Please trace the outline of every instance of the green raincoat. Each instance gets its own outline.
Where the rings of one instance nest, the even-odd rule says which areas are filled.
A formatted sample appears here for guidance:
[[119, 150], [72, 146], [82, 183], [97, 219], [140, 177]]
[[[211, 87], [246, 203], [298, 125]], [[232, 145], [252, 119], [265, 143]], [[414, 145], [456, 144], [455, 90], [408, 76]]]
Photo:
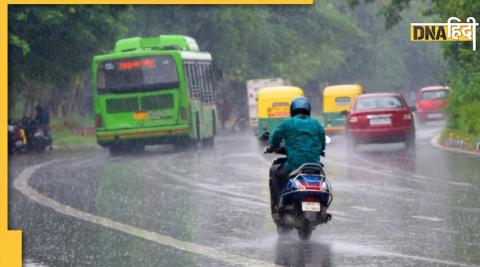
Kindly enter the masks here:
[[288, 171], [292, 171], [296, 169], [304, 163], [320, 163], [320, 156], [325, 147], [325, 132], [323, 127], [318, 120], [311, 118], [306, 115], [300, 114], [283, 121], [279, 127], [274, 132], [270, 141], [271, 146], [275, 149], [280, 147], [282, 139], [284, 140], [284, 144], [287, 154], [288, 159], [284, 166]]

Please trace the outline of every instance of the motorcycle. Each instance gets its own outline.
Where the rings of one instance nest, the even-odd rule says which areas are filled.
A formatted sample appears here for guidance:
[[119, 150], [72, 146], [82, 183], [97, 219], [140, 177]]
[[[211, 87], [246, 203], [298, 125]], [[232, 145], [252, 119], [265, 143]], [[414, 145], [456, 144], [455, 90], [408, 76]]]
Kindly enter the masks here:
[[48, 126], [44, 126], [33, 124], [32, 124], [30, 128], [29, 138], [30, 142], [29, 143], [29, 150], [34, 151], [38, 153], [40, 153], [44, 152], [48, 145], [48, 148], [49, 146], [51, 151], [52, 147], [52, 140]]
[[48, 145], [52, 150], [52, 139], [50, 134], [49, 125], [40, 125], [34, 120], [25, 117], [19, 123], [15, 123], [12, 121], [9, 122], [9, 152], [12, 153], [19, 152], [34, 151], [39, 153], [44, 152]]
[[28, 148], [27, 145], [27, 138], [25, 129], [20, 127], [16, 123], [9, 119], [8, 124], [8, 153], [11, 154], [19, 152], [26, 152]]
[[[333, 200], [332, 187], [323, 170], [324, 164], [309, 163], [305, 163], [296, 170], [291, 172], [281, 188], [278, 213], [279, 217], [275, 222], [278, 234], [282, 235], [286, 234], [295, 228], [301, 240], [308, 240], [316, 226], [326, 223], [332, 219], [332, 215], [326, 211]], [[286, 161], [286, 157], [276, 158], [273, 164], [279, 164]], [[278, 154], [286, 154], [284, 148], [272, 152]]]

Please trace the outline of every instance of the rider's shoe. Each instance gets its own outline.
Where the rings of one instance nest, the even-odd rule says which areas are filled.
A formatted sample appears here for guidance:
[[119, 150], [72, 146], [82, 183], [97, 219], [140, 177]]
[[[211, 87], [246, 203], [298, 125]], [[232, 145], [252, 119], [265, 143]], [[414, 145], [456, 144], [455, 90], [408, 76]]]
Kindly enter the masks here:
[[324, 220], [325, 224], [326, 223], [332, 219], [332, 215], [330, 213], [326, 213]]

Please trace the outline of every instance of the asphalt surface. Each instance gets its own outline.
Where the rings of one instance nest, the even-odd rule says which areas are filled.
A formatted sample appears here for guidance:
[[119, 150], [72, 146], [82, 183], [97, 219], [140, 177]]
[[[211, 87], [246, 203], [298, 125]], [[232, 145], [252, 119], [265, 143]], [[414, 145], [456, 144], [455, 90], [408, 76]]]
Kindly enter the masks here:
[[347, 154], [343, 136], [334, 136], [332, 143], [327, 146], [326, 171], [334, 190], [334, 201], [330, 208], [334, 218], [328, 224], [319, 226], [314, 232], [310, 241], [299, 241], [295, 232], [279, 239], [269, 213], [268, 165], [275, 157], [262, 155], [255, 139], [250, 133], [223, 135], [218, 137], [214, 148], [176, 152], [168, 147], [149, 147], [144, 153], [111, 157], [106, 150], [95, 148], [72, 151], [54, 151], [39, 155], [16, 155], [9, 158], [9, 185], [10, 229], [22, 229], [24, 234], [24, 261], [26, 266], [261, 266], [273, 265], [294, 266], [480, 266], [480, 158], [442, 150], [431, 146], [430, 141], [439, 131], [442, 123], [430, 123], [417, 130], [417, 146], [414, 152], [405, 152], [402, 144], [360, 146], [356, 153]]

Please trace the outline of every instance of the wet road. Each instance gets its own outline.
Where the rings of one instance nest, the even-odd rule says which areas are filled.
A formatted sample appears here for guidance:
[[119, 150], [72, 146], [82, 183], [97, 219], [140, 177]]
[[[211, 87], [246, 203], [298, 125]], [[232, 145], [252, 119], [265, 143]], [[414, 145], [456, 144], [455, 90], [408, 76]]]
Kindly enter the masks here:
[[480, 158], [441, 150], [432, 146], [429, 141], [439, 130], [440, 124], [432, 123], [417, 130], [417, 146], [414, 152], [403, 152], [403, 144], [361, 146], [356, 154], [347, 154], [343, 136], [335, 137], [327, 148], [326, 171], [333, 185], [335, 199], [330, 209], [333, 214], [332, 221], [317, 228], [308, 242], [299, 241], [295, 232], [284, 238], [278, 238], [269, 213], [267, 169], [273, 157], [260, 154], [255, 138], [248, 134], [218, 137], [214, 149], [175, 152], [163, 147], [148, 148], [143, 154], [111, 157], [101, 148], [69, 152], [54, 151], [41, 157], [29, 155], [15, 156], [9, 160], [10, 190], [10, 229], [24, 230], [24, 261], [49, 266], [254, 266], [281, 265], [288, 266], [480, 266]]

